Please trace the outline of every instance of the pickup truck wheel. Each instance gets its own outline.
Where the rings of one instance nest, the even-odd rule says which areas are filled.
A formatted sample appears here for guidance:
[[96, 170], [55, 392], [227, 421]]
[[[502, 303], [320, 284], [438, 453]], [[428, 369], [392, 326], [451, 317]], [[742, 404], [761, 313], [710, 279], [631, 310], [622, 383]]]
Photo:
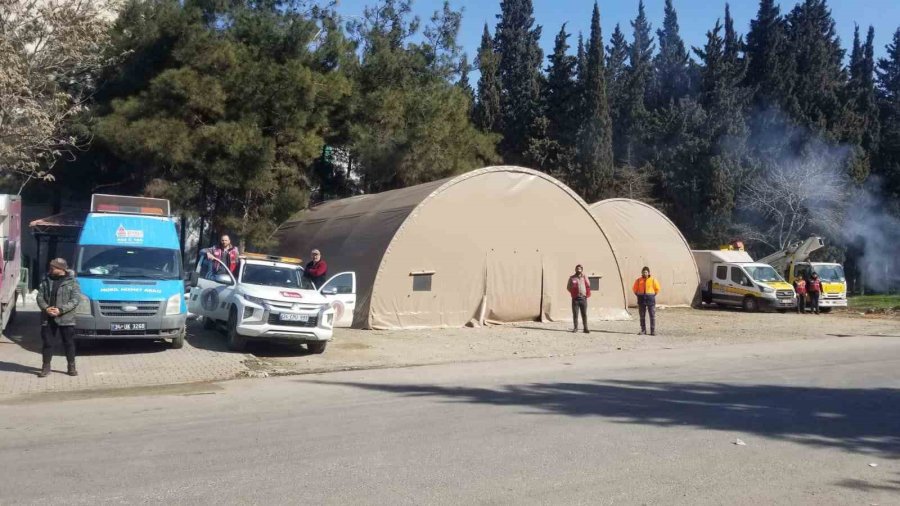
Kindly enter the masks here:
[[176, 337], [172, 339], [171, 348], [174, 349], [180, 349], [183, 347], [185, 339], [186, 329], [182, 328], [180, 333]]
[[215, 320], [208, 316], [204, 316], [202, 317], [203, 323], [203, 328], [206, 330], [211, 330], [215, 328]]
[[756, 298], [751, 296], [748, 296], [743, 299], [743, 303], [742, 305], [744, 310], [748, 312], [757, 312], [759, 308], [758, 302]]
[[327, 346], [327, 341], [311, 341], [306, 343], [306, 347], [311, 354], [323, 354]]
[[232, 308], [229, 315], [228, 325], [227, 329], [228, 345], [229, 349], [233, 351], [243, 351], [246, 345], [246, 339], [237, 332], [237, 311], [233, 308]]

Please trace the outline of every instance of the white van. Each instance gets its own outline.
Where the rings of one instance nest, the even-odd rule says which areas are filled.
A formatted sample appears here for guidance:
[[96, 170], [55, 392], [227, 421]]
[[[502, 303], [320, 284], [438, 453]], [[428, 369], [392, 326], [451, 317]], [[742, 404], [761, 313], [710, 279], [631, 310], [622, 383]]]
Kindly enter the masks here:
[[762, 309], [772, 309], [782, 311], [796, 308], [797, 300], [793, 287], [784, 280], [773, 267], [767, 264], [754, 262], [750, 255], [744, 251], [720, 250], [694, 250], [694, 255], [701, 281], [701, 299], [703, 303], [742, 307], [747, 311], [756, 311]]

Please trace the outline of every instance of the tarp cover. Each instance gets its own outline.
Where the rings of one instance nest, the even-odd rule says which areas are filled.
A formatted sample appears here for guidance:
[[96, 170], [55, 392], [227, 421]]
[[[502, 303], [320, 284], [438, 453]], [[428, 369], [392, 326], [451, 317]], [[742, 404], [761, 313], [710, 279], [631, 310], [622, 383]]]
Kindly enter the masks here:
[[[565, 285], [576, 264], [583, 264], [588, 275], [601, 277], [600, 286], [589, 303], [590, 317], [611, 319], [628, 318], [622, 280], [610, 245], [585, 203], [566, 186], [543, 173], [516, 167], [489, 167], [449, 179], [397, 190], [328, 202], [297, 214], [277, 230], [278, 254], [307, 258], [311, 248], [320, 248], [332, 274], [344, 271], [356, 271], [359, 284], [353, 326], [359, 328], [390, 328], [459, 327], [474, 319], [489, 322], [571, 319], [571, 302]], [[430, 290], [423, 289], [422, 277], [430, 278]]]
[[608, 237], [622, 271], [622, 277], [630, 306], [637, 306], [637, 300], [632, 291], [633, 282], [640, 276], [642, 267], [646, 265], [661, 284], [661, 291], [656, 304], [668, 306], [684, 306], [691, 305], [698, 291], [699, 279], [697, 268], [689, 245], [678, 229], [662, 212], [647, 204], [635, 200], [618, 198], [605, 200], [591, 205], [591, 211]]

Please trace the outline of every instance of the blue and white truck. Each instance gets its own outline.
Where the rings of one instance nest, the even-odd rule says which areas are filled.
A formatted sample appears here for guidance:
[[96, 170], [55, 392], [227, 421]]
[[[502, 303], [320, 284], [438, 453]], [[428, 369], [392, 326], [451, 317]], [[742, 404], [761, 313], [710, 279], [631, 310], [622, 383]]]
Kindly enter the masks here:
[[175, 218], [171, 216], [168, 200], [137, 197], [97, 194], [92, 197], [91, 209], [78, 240], [74, 266], [83, 298], [77, 310], [75, 338], [82, 340], [128, 339], [171, 340], [173, 348], [182, 348], [185, 336], [186, 308], [181, 252]]

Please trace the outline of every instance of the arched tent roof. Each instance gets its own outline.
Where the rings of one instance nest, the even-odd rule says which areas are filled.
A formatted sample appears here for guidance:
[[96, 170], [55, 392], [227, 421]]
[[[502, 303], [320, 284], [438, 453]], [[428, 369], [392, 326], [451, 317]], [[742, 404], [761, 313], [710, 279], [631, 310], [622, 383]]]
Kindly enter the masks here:
[[[565, 282], [575, 264], [583, 263], [588, 274], [602, 276], [602, 290], [590, 300], [592, 317], [627, 318], [621, 278], [611, 247], [584, 202], [566, 186], [546, 174], [518, 167], [489, 167], [444, 180], [386, 192], [327, 202], [297, 214], [277, 230], [278, 254], [306, 257], [313, 247], [321, 250], [331, 273], [355, 270], [357, 277], [357, 302], [353, 326], [360, 328], [400, 328], [460, 326], [473, 319], [498, 322], [566, 318], [572, 315]], [[427, 277], [431, 284], [430, 290], [412, 289], [418, 277]]]
[[684, 306], [692, 304], [699, 288], [699, 278], [696, 265], [689, 245], [677, 227], [661, 212], [652, 206], [636, 200], [617, 198], [600, 201], [590, 206], [591, 211], [609, 239], [619, 264], [630, 306], [638, 305], [632, 290], [632, 283], [640, 274], [643, 266], [648, 266], [661, 285], [661, 291], [657, 299], [657, 305]]

